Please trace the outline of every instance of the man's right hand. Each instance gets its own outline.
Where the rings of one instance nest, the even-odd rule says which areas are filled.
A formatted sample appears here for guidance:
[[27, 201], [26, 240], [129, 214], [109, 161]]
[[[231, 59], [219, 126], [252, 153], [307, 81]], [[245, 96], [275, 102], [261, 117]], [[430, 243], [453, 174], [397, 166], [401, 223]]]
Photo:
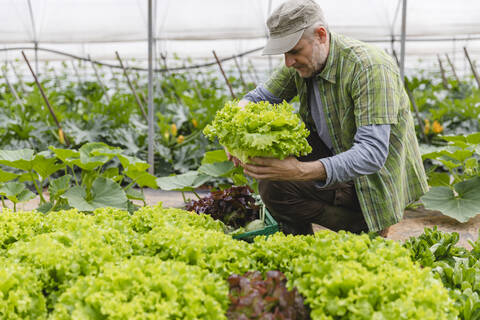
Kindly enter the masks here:
[[227, 158], [228, 160], [233, 162], [235, 167], [237, 167], [241, 165], [241, 161], [237, 158], [229, 153], [226, 147], [224, 147], [225, 152], [227, 156]]

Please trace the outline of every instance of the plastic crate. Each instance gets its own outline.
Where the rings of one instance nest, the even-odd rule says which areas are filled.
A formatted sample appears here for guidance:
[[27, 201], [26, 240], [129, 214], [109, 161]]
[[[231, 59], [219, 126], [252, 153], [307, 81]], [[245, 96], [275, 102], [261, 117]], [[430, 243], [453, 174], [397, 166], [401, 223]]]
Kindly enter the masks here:
[[243, 240], [249, 242], [253, 242], [253, 240], [256, 236], [263, 235], [268, 237], [268, 236], [273, 234], [280, 230], [278, 224], [265, 207], [265, 226], [263, 229], [247, 232], [240, 234], [234, 235], [233, 237], [234, 239]]

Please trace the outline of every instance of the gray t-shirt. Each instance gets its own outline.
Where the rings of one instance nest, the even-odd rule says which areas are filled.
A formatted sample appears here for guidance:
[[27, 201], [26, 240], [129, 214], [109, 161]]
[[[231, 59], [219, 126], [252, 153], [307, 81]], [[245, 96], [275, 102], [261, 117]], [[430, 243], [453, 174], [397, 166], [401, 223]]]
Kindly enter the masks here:
[[[354, 137], [354, 145], [348, 150], [339, 154], [335, 154], [332, 147], [332, 140], [328, 130], [318, 87], [314, 79], [309, 99], [312, 117], [314, 121], [319, 137], [332, 152], [333, 156], [321, 159], [326, 171], [327, 178], [325, 182], [318, 182], [318, 187], [326, 187], [336, 183], [349, 181], [358, 176], [371, 174], [376, 172], [382, 168], [388, 155], [390, 131], [390, 125], [371, 125], [359, 127]], [[263, 101], [268, 101], [273, 104], [281, 103], [284, 100], [273, 95], [260, 84], [259, 86], [245, 95], [244, 99], [254, 102]]]

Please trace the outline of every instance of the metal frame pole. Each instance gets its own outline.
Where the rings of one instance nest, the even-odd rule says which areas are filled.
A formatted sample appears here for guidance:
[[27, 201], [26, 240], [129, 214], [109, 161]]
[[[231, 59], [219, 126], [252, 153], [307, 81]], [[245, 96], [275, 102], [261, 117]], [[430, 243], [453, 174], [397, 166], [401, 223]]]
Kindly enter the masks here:
[[401, 41], [401, 45], [400, 70], [400, 74], [402, 78], [402, 80], [404, 80], [405, 74], [405, 53], [406, 33], [406, 29], [407, 9], [407, 0], [403, 0], [402, 15], [402, 26]]
[[150, 165], [149, 169], [149, 173], [153, 175], [154, 173], [154, 116], [153, 93], [153, 19], [152, 4], [152, 0], [149, 0], [148, 3], [148, 162]]

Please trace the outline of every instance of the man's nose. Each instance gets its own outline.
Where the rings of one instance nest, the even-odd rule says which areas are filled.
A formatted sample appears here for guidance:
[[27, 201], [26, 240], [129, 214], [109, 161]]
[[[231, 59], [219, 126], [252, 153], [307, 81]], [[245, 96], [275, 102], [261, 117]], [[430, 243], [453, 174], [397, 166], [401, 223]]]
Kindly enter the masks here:
[[290, 67], [294, 65], [295, 63], [295, 59], [291, 56], [289, 54], [285, 54], [285, 65], [288, 67]]

